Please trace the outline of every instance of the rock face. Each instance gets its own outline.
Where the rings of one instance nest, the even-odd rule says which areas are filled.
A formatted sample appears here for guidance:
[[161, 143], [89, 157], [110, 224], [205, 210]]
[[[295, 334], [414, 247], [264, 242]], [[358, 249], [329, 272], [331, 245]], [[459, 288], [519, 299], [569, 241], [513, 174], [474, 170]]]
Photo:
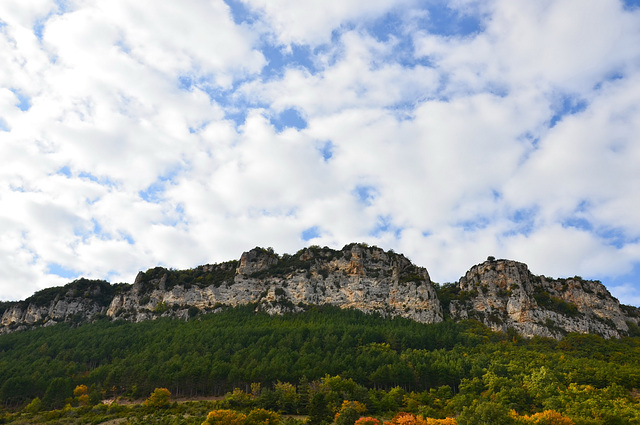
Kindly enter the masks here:
[[626, 308], [627, 312], [599, 281], [586, 281], [578, 277], [566, 279], [555, 279], [532, 275], [525, 264], [514, 261], [491, 259], [470, 269], [459, 281], [456, 288], [458, 297], [450, 302], [448, 310], [450, 317], [457, 320], [471, 318], [478, 319], [495, 331], [506, 331], [511, 327], [522, 335], [530, 337], [537, 335], [558, 338], [569, 332], [592, 333], [607, 337], [620, 337], [629, 333], [629, 322], [637, 325], [638, 319], [633, 308]]
[[198, 312], [214, 310], [223, 305], [233, 306], [255, 303], [257, 309], [272, 314], [302, 311], [305, 305], [332, 305], [392, 316], [401, 316], [427, 323], [443, 321], [443, 312], [426, 269], [415, 266], [404, 256], [374, 248], [353, 244], [340, 251], [316, 248], [306, 248], [293, 255], [278, 256], [273, 251], [257, 248], [242, 254], [240, 261], [205, 266], [189, 271], [171, 273], [159, 268], [139, 274], [130, 291], [116, 295], [106, 311], [107, 316], [117, 318], [121, 317], [137, 321], [151, 319], [158, 314], [185, 317]]
[[81, 279], [60, 288], [48, 288], [21, 302], [0, 304], [0, 333], [54, 324], [62, 321], [80, 323], [104, 317], [134, 321], [143, 321], [165, 316], [187, 319], [202, 312], [214, 312], [223, 307], [251, 304], [259, 311], [275, 314], [303, 311], [308, 305], [332, 305], [390, 317], [399, 316], [425, 323], [439, 322], [449, 317], [455, 320], [478, 319], [495, 330], [506, 331], [511, 328], [526, 336], [540, 335], [557, 338], [569, 332], [595, 333], [608, 338], [627, 335], [632, 327], [637, 330], [638, 316], [637, 309], [620, 305], [599, 282], [583, 280], [577, 277], [570, 279], [552, 279], [532, 275], [525, 264], [506, 260], [492, 260], [473, 267], [456, 283], [434, 287], [426, 269], [414, 265], [403, 255], [362, 244], [349, 244], [339, 251], [316, 247], [305, 248], [293, 255], [277, 255], [270, 249], [256, 248], [242, 254], [239, 261], [200, 266], [194, 269], [178, 271], [158, 267], [138, 274], [133, 284], [110, 285], [106, 282]]
[[104, 281], [80, 279], [61, 288], [48, 288], [37, 293], [25, 301], [10, 303], [0, 306], [2, 314], [0, 320], [0, 335], [11, 331], [28, 329], [35, 326], [49, 326], [61, 322], [82, 323], [93, 319], [103, 313], [111, 301], [114, 293], [118, 288]]

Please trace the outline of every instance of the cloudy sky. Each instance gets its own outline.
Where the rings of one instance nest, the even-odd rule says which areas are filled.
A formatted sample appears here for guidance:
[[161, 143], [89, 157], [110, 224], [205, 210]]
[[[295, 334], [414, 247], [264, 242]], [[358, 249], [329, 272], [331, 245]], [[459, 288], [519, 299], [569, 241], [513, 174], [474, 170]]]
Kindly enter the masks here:
[[185, 0], [178, 2], [146, 0], [1, 0], [0, 11], [0, 300], [19, 300], [44, 287], [61, 285], [81, 276], [131, 283], [138, 271], [158, 266], [182, 268], [235, 259], [254, 246], [272, 247], [279, 253], [292, 253], [309, 244], [339, 248], [350, 242], [365, 242], [401, 252], [429, 271], [434, 282], [454, 281], [489, 255], [526, 262], [533, 273], [557, 277], [578, 275], [602, 281], [624, 304], [640, 305], [640, 1], [604, 0], [339, 0]]

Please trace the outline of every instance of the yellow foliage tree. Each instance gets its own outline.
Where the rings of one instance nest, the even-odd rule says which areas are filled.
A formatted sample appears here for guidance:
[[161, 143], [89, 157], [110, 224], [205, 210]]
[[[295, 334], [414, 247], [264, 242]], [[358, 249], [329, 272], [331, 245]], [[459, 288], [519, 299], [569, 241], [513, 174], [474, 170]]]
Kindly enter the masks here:
[[206, 419], [201, 425], [245, 425], [246, 415], [232, 410], [226, 409], [217, 409], [219, 410], [214, 410], [209, 413]]
[[436, 419], [432, 418], [425, 418], [424, 421], [425, 425], [457, 425], [457, 422], [455, 418]]
[[[334, 421], [336, 424], [347, 423], [352, 423], [367, 410], [366, 405], [357, 401], [344, 400], [339, 411], [335, 414]], [[344, 415], [343, 419], [339, 418]], [[346, 419], [347, 416], [350, 419]]]
[[401, 413], [396, 414], [393, 419], [389, 422], [385, 422], [385, 425], [457, 425], [457, 422], [455, 418], [436, 419], [432, 418], [424, 418], [421, 416], [416, 416], [412, 414], [404, 412], [399, 412]]
[[85, 406], [89, 403], [88, 388], [87, 386], [82, 384], [82, 385], [75, 386], [77, 387], [73, 390], [73, 394], [75, 398], [75, 399], [80, 406]]
[[156, 388], [146, 400], [145, 399], [144, 405], [148, 407], [157, 409], [161, 408], [165, 408], [169, 406], [170, 402], [169, 401], [171, 394], [169, 390], [165, 388]]
[[82, 384], [75, 387], [75, 389], [73, 390], [73, 394], [76, 398], [77, 397], [84, 395], [88, 393], [88, 388], [86, 385]]
[[571, 419], [554, 410], [547, 410], [531, 415], [526, 415], [521, 418], [520, 422], [524, 425], [575, 425], [575, 422]]
[[88, 394], [84, 394], [77, 397], [78, 405], [81, 406], [85, 406], [89, 404], [89, 396]]

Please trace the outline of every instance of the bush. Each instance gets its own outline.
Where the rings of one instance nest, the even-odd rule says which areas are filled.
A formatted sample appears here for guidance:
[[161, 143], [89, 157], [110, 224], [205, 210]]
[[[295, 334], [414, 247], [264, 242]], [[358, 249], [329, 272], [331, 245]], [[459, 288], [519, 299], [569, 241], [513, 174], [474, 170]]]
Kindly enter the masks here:
[[523, 417], [519, 419], [518, 424], [525, 425], [575, 425], [575, 423], [572, 419], [568, 418], [557, 412], [552, 410], [546, 410], [546, 411], [537, 413], [532, 415], [528, 415]]
[[275, 412], [264, 409], [258, 408], [250, 411], [245, 420], [245, 425], [276, 425], [280, 424], [281, 418], [279, 414]]
[[245, 425], [246, 415], [232, 410], [224, 409], [217, 409], [219, 410], [214, 410], [209, 413], [206, 419], [201, 425]]
[[151, 393], [150, 397], [145, 400], [144, 405], [147, 407], [155, 409], [160, 409], [169, 407], [170, 404], [169, 399], [171, 394], [169, 390], [165, 388], [157, 388]]
[[381, 425], [381, 422], [377, 419], [370, 417], [362, 417], [355, 421], [354, 425]]
[[24, 411], [28, 413], [35, 413], [39, 412], [42, 408], [42, 403], [40, 398], [36, 396], [26, 407], [25, 405]]

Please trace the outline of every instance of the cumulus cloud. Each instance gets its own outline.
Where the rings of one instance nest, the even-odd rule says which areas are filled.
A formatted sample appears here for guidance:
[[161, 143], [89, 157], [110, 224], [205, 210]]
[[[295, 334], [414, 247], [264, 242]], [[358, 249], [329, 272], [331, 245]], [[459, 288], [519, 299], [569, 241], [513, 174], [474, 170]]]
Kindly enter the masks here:
[[635, 139], [640, 129], [640, 13], [617, 2], [563, 0], [550, 2], [460, 0], [446, 4], [400, 0], [324, 2], [191, 0], [177, 5], [118, 1], [103, 3], [76, 1], [1, 2], [0, 10], [0, 116], [0, 299], [22, 299], [41, 287], [63, 284], [79, 276], [131, 282], [138, 271], [158, 265], [181, 268], [232, 259], [254, 246], [271, 246], [279, 252], [295, 252], [307, 243], [338, 247], [359, 240], [405, 253], [440, 282], [457, 280], [469, 267], [491, 255], [525, 261], [538, 275], [575, 275], [600, 279], [631, 303], [637, 304], [640, 229], [637, 222], [640, 152]]
[[347, 0], [339, 2], [325, 2], [318, 0], [301, 1], [289, 0], [243, 0], [249, 7], [259, 12], [264, 18], [280, 43], [287, 44], [308, 44], [312, 46], [328, 43], [331, 39], [332, 33], [347, 24], [354, 24], [360, 21], [376, 19], [390, 10], [409, 6], [416, 1], [410, 0], [374, 0], [363, 3], [357, 0]]
[[451, 91], [499, 89], [510, 90], [533, 88], [544, 93], [556, 90], [571, 93], [583, 93], [613, 74], [637, 71], [639, 49], [638, 14], [624, 10], [620, 2], [579, 1], [565, 0], [530, 3], [525, 1], [496, 1], [491, 3], [491, 12], [485, 21], [486, 31], [464, 38], [447, 37], [429, 33], [418, 33], [415, 38], [417, 54], [433, 60], [446, 73], [451, 81]]

